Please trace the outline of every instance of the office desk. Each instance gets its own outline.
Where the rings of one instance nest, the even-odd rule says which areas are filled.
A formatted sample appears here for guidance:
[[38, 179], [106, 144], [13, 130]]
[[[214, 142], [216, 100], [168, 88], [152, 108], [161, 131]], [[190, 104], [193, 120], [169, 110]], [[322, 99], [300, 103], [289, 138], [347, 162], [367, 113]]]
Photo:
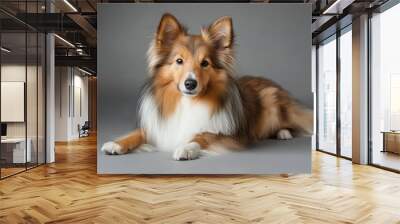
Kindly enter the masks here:
[[27, 138], [26, 151], [25, 150], [25, 138], [4, 138], [6, 139], [1, 139], [1, 159], [6, 161], [6, 163], [13, 163], [15, 164], [20, 163], [31, 162], [32, 155], [31, 152], [31, 148], [32, 142], [30, 138]]

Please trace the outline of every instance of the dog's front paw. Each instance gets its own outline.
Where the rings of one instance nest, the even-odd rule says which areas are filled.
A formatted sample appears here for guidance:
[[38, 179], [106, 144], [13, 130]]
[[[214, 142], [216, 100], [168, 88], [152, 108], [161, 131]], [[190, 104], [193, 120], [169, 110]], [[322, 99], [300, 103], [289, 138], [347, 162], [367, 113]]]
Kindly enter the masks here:
[[105, 152], [106, 154], [113, 155], [123, 154], [122, 151], [122, 147], [118, 144], [114, 142], [111, 141], [109, 142], [104, 143], [101, 149], [101, 151]]
[[201, 149], [199, 144], [195, 142], [191, 142], [175, 150], [173, 157], [176, 160], [191, 160], [195, 159], [199, 157], [201, 152]]
[[293, 138], [292, 134], [291, 133], [288, 129], [283, 129], [279, 130], [277, 134], [277, 138], [283, 140], [288, 140]]

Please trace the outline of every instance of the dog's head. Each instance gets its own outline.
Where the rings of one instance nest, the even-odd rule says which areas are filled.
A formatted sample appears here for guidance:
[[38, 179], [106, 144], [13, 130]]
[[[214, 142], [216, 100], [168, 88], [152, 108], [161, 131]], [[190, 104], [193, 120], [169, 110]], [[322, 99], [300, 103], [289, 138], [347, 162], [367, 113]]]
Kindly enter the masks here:
[[176, 85], [176, 89], [184, 95], [195, 96], [205, 94], [210, 85], [218, 86], [226, 82], [231, 73], [234, 61], [233, 47], [234, 43], [234, 36], [232, 24], [232, 19], [229, 17], [221, 17], [205, 28], [201, 28], [201, 35], [189, 35], [186, 29], [173, 15], [167, 13], [163, 15], [157, 29], [155, 36], [148, 53], [149, 70], [157, 81], [163, 85]]

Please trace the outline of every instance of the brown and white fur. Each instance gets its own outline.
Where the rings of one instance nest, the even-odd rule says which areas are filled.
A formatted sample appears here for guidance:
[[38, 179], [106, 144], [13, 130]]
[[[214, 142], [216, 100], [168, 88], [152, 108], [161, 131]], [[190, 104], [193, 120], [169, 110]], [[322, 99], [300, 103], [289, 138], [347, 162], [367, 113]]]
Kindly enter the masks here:
[[266, 138], [275, 137], [279, 139], [290, 139], [296, 134], [311, 134], [313, 123], [312, 112], [298, 104], [284, 89], [272, 81], [264, 78], [250, 77], [234, 78], [234, 35], [231, 17], [223, 17], [217, 20], [207, 27], [202, 29], [200, 35], [189, 35], [186, 30], [173, 15], [164, 13], [148, 53], [149, 68], [151, 75], [150, 80], [145, 84], [140, 103], [140, 128], [125, 136], [112, 142], [106, 142], [101, 149], [108, 154], [124, 154], [147, 145], [151, 145], [161, 151], [169, 151], [173, 153], [173, 158], [177, 160], [197, 159], [203, 150], [216, 151], [229, 149], [234, 150], [242, 149], [247, 145]]

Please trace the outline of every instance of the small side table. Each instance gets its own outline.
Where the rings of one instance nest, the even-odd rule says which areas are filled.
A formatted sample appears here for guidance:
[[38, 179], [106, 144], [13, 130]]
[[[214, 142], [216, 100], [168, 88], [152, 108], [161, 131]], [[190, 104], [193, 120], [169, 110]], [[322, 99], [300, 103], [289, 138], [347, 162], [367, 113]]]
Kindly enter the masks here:
[[400, 154], [400, 131], [384, 131], [380, 132], [383, 134], [383, 148], [382, 152], [389, 152], [393, 153]]

